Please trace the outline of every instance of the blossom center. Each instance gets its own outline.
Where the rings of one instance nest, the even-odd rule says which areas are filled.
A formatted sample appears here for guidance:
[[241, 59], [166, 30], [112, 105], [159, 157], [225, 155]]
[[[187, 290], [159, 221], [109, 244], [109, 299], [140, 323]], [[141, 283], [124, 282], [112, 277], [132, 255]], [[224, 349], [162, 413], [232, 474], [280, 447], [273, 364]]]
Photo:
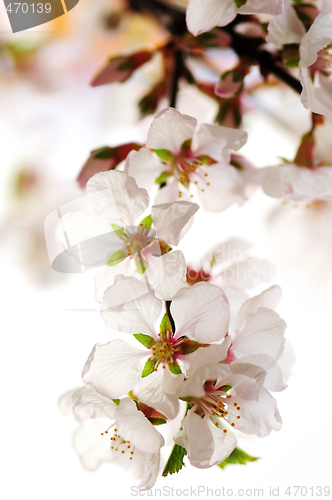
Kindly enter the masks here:
[[[111, 438], [110, 436], [111, 444], [111, 450], [118, 453], [122, 455], [127, 455], [130, 461], [131, 460], [133, 459], [134, 452], [134, 449], [130, 442], [131, 441], [126, 440], [118, 434], [117, 429], [118, 428], [114, 428], [113, 436]], [[103, 436], [103, 435], [107, 435], [110, 428], [111, 429], [114, 425], [113, 423], [107, 430], [100, 434]]]
[[152, 348], [152, 352], [153, 356], [157, 361], [159, 365], [159, 363], [164, 364], [169, 364], [173, 363], [174, 348], [174, 344], [172, 342], [168, 341], [158, 341]]
[[318, 56], [316, 61], [312, 66], [313, 69], [320, 72], [324, 75], [327, 76], [331, 76], [332, 74], [332, 44], [331, 44], [326, 47], [326, 48], [319, 51], [317, 55]]
[[[233, 395], [228, 392], [232, 389], [230, 386], [222, 386], [217, 389], [213, 388], [214, 381], [207, 381], [204, 385], [206, 392], [205, 396], [195, 400], [193, 410], [198, 414], [202, 416], [208, 416], [216, 427], [220, 427], [220, 420], [221, 418], [228, 422], [233, 428], [236, 424], [234, 423], [241, 418], [239, 413], [241, 408], [236, 401], [235, 403], [232, 399]], [[223, 429], [223, 433], [227, 433], [227, 429]]]
[[133, 234], [127, 231], [124, 239], [127, 251], [129, 257], [141, 251], [145, 248], [152, 243], [154, 237], [148, 236], [149, 228], [145, 226], [140, 226], [137, 232]]

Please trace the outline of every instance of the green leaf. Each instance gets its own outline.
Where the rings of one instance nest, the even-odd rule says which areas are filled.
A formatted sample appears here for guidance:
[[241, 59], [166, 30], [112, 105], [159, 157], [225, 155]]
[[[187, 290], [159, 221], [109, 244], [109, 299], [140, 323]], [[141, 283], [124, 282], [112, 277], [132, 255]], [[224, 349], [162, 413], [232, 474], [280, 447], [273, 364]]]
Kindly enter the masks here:
[[152, 219], [151, 215], [149, 215], [143, 219], [140, 224], [140, 226], [145, 226], [150, 228], [152, 224]]
[[146, 361], [141, 377], [143, 378], [149, 375], [154, 372], [154, 370], [157, 360], [155, 359], [150, 359], [150, 358]]
[[112, 401], [118, 406], [120, 403], [120, 399], [113, 399], [110, 401]]
[[177, 375], [183, 372], [182, 371], [177, 361], [175, 361], [170, 365], [168, 365], [168, 368], [170, 372], [176, 375]]
[[235, 448], [231, 454], [230, 453], [229, 457], [219, 464], [218, 464], [223, 470], [227, 465], [232, 464], [240, 464], [244, 465], [248, 462], [253, 462], [259, 459], [261, 457], [253, 457], [249, 455], [242, 450], [238, 448]]
[[163, 418], [157, 417], [148, 417], [148, 419], [153, 425], [158, 426], [156, 425], [161, 425], [167, 423], [167, 420]]
[[162, 476], [165, 477], [169, 474], [172, 474], [181, 470], [183, 466], [185, 466], [184, 462], [183, 461], [184, 456], [187, 455], [187, 451], [182, 447], [176, 444], [175, 444], [168, 460], [163, 471]]
[[173, 157], [172, 153], [168, 150], [164, 149], [155, 149], [154, 151], [163, 162], [172, 162], [173, 158]]
[[160, 333], [161, 337], [167, 337], [167, 333], [173, 334], [172, 333], [172, 327], [168, 316], [167, 313], [165, 313], [161, 322], [160, 327]]
[[155, 345], [156, 341], [151, 336], [144, 334], [139, 333], [133, 335], [139, 342], [145, 346], [145, 347], [150, 348], [154, 345]]
[[126, 258], [128, 257], [128, 253], [126, 249], [119, 249], [112, 254], [107, 263], [107, 266], [112, 266], [116, 265], [121, 262]]

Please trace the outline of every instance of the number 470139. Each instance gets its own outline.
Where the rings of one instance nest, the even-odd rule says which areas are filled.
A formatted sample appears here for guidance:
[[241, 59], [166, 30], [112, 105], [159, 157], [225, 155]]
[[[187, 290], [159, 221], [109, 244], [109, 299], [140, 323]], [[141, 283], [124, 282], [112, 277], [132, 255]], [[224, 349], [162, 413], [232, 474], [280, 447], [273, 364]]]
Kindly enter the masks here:
[[28, 13], [28, 12], [30, 8], [30, 12], [35, 13], [50, 13], [51, 11], [51, 4], [49, 3], [44, 4], [42, 3], [34, 3], [30, 4], [24, 3], [18, 3], [14, 2], [16, 3], [11, 3], [6, 7], [6, 11], [10, 13], [16, 13], [20, 12], [24, 13]]

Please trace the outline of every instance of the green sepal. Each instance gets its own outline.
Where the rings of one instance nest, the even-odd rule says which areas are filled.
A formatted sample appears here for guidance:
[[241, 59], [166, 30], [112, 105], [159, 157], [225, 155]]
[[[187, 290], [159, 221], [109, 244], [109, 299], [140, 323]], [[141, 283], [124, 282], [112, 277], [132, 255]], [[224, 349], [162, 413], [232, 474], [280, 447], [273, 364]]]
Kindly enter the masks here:
[[123, 228], [115, 224], [111, 224], [111, 226], [113, 230], [120, 239], [124, 238], [122, 237], [125, 236], [126, 238], [126, 233]]
[[180, 351], [181, 355], [185, 355], [190, 354], [194, 352], [199, 348], [201, 347], [205, 347], [209, 344], [202, 344], [198, 342], [185, 338], [183, 342], [180, 345]]
[[158, 241], [159, 245], [160, 253], [158, 252], [157, 256], [162, 255], [169, 253], [172, 249], [172, 247], [171, 247], [163, 241], [161, 240]]
[[216, 161], [209, 156], [207, 155], [200, 155], [196, 157], [197, 161], [198, 159], [202, 165], [210, 165], [216, 163]]
[[133, 335], [141, 344], [148, 348], [150, 348], [154, 346], [156, 342], [151, 336], [144, 334], [139, 333]]
[[172, 474], [181, 470], [184, 465], [185, 467], [185, 465], [183, 461], [184, 456], [187, 455], [187, 451], [182, 447], [177, 444], [175, 444], [167, 462], [163, 471], [162, 476], [165, 477], [169, 474]]
[[140, 274], [143, 275], [147, 269], [148, 265], [148, 263], [144, 261], [140, 254], [138, 254], [134, 259], [136, 271]]
[[223, 470], [227, 465], [232, 464], [240, 464], [244, 465], [248, 462], [253, 462], [259, 459], [261, 457], [253, 457], [249, 455], [242, 450], [238, 448], [235, 448], [228, 458], [226, 458], [222, 463], [218, 464]]
[[170, 372], [176, 375], [183, 373], [177, 361], [172, 361], [174, 362], [170, 365], [168, 365], [168, 368]]
[[182, 154], [186, 155], [191, 151], [192, 143], [192, 138], [188, 139], [182, 143], [180, 149]]
[[172, 174], [170, 171], [165, 171], [160, 174], [160, 175], [155, 181], [156, 184], [161, 184], [166, 183], [168, 179]]
[[217, 389], [220, 390], [226, 393], [227, 392], [232, 389], [232, 386], [230, 385], [224, 385], [219, 388]]
[[150, 228], [152, 224], [152, 219], [151, 215], [149, 215], [143, 219], [140, 224], [140, 226], [145, 226]]
[[154, 151], [160, 159], [164, 162], [172, 162], [173, 158], [173, 157], [172, 153], [168, 150], [164, 149], [155, 149]]
[[115, 157], [116, 156], [115, 149], [108, 146], [104, 146], [106, 147], [99, 148], [91, 151], [91, 155], [92, 155], [97, 159], [111, 159]]
[[246, 2], [246, 0], [234, 0], [234, 2], [237, 8], [239, 8], [245, 4]]
[[165, 313], [162, 319], [160, 326], [160, 336], [165, 338], [167, 337], [167, 333], [172, 334], [172, 327], [168, 316], [167, 313]]
[[119, 249], [112, 254], [107, 263], [107, 266], [112, 266], [116, 265], [124, 260], [128, 257], [128, 253], [126, 249]]
[[132, 69], [134, 69], [134, 64], [132, 60], [130, 59], [126, 59], [119, 64], [117, 68], [118, 71], [124, 71]]
[[156, 358], [152, 359], [149, 358], [146, 362], [143, 370], [142, 373], [141, 377], [144, 378], [154, 372], [155, 366], [157, 362]]
[[161, 425], [167, 423], [167, 420], [159, 417], [148, 417], [148, 419], [152, 424], [156, 426]]
[[120, 403], [120, 399], [112, 399], [110, 400], [118, 406]]

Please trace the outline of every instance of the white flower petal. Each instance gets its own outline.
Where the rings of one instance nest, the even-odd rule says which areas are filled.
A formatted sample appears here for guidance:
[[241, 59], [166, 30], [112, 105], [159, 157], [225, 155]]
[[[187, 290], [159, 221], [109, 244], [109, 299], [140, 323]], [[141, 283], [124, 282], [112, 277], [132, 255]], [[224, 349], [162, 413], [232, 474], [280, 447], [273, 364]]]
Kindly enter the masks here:
[[264, 387], [269, 390], [278, 392], [283, 390], [286, 388], [286, 384], [284, 384], [282, 371], [273, 358], [267, 355], [258, 354], [255, 354], [242, 357], [233, 361], [231, 365], [231, 369], [235, 374], [237, 370], [242, 371], [241, 364], [243, 363], [247, 363], [255, 365], [263, 368], [267, 372], [265, 378], [264, 383]]
[[76, 452], [77, 453], [84, 468], [88, 470], [93, 471], [97, 469], [102, 462], [112, 462], [113, 460], [111, 449], [110, 440], [100, 435], [109, 427], [110, 421], [109, 419], [100, 419], [96, 420], [92, 420], [87, 420], [78, 427], [74, 433], [73, 438], [73, 445]]
[[138, 186], [145, 189], [149, 192], [155, 184], [155, 181], [163, 171], [168, 170], [168, 167], [160, 161], [156, 154], [146, 148], [142, 148], [138, 151], [133, 151], [129, 153], [126, 162], [127, 174], [135, 178]]
[[134, 333], [144, 333], [156, 337], [159, 327], [163, 306], [161, 301], [155, 297], [147, 283], [139, 281], [132, 277], [118, 276], [115, 283], [105, 291], [103, 298], [101, 309], [101, 315], [105, 323], [109, 328], [119, 332]]
[[290, 2], [286, 0], [283, 13], [273, 18], [268, 25], [268, 34], [266, 38], [267, 42], [280, 46], [288, 44], [300, 43], [306, 32], [303, 24], [298, 17]]
[[310, 71], [300, 65], [299, 68], [299, 77], [303, 87], [303, 90], [301, 94], [301, 101], [304, 106], [314, 112], [328, 117], [332, 116], [332, 80], [317, 72], [315, 76], [315, 82], [312, 82], [310, 75]]
[[168, 418], [172, 419], [176, 417], [179, 411], [179, 402], [177, 394], [179, 386], [182, 382], [184, 377], [182, 374], [174, 375], [167, 369], [163, 369], [159, 367], [157, 374], [153, 377], [151, 383], [138, 392], [138, 396], [139, 400], [151, 407], [155, 408], [162, 413]]
[[182, 144], [193, 136], [197, 121], [195, 118], [182, 114], [173, 108], [167, 108], [158, 113], [154, 119], [150, 128], [147, 139], [146, 146], [151, 149], [165, 149], [175, 154], [179, 152]]
[[159, 473], [160, 463], [160, 452], [152, 455], [149, 459], [146, 464], [145, 470], [138, 487], [139, 491], [147, 490], [151, 489], [154, 485], [157, 479]]
[[141, 411], [137, 410], [136, 404], [130, 398], [126, 398], [121, 400], [115, 411], [115, 418], [119, 434], [123, 436], [127, 440], [136, 448], [147, 453], [158, 453], [160, 449], [164, 444], [164, 439], [154, 426], [151, 424]]
[[158, 192], [155, 198], [154, 202], [156, 206], [177, 201], [191, 201], [191, 197], [188, 190], [180, 184], [174, 176], [168, 179], [166, 186], [162, 187]]
[[105, 418], [114, 419], [116, 405], [111, 401], [100, 394], [94, 389], [89, 387], [84, 387], [73, 393], [72, 398], [73, 413], [78, 420], [83, 420], [95, 418]]
[[170, 245], [178, 245], [181, 231], [190, 219], [197, 211], [199, 207], [196, 203], [192, 203], [187, 201], [175, 201], [175, 202], [158, 205], [154, 205], [151, 210], [151, 214], [155, 230], [158, 238], [164, 241]]
[[249, 400], [243, 400], [237, 396], [237, 402], [240, 407], [239, 414], [241, 418], [237, 420], [236, 416], [229, 414], [227, 420], [231, 423], [235, 423], [235, 428], [247, 434], [253, 434], [259, 437], [265, 437], [273, 430], [279, 431], [283, 425], [277, 408], [275, 399], [272, 397], [266, 389], [262, 388], [259, 394], [259, 401]]
[[188, 4], [186, 17], [188, 30], [196, 36], [201, 33], [209, 31], [216, 26], [224, 26], [230, 23], [235, 18], [237, 11], [233, 0], [203, 0], [189, 0]]
[[123, 275], [128, 277], [132, 276], [137, 278], [138, 274], [132, 266], [131, 268], [131, 262], [130, 258], [126, 258], [125, 260], [113, 266], [103, 266], [96, 272], [95, 277], [95, 300], [101, 304], [105, 290], [114, 284], [115, 278], [119, 275]]
[[183, 254], [180, 250], [176, 250], [163, 255], [160, 257], [155, 257], [151, 256], [149, 259], [149, 266], [146, 272], [147, 278], [157, 298], [161, 300], [172, 300], [178, 291], [183, 288], [188, 287], [186, 280], [187, 269], [185, 259]]
[[247, 0], [247, 2], [237, 10], [241, 14], [261, 14], [278, 15], [282, 13], [283, 8], [284, 0]]
[[274, 285], [264, 291], [260, 294], [249, 299], [244, 302], [238, 314], [236, 322], [236, 330], [241, 331], [244, 329], [247, 319], [258, 311], [258, 309], [262, 307], [274, 309], [278, 303], [281, 297], [282, 292], [280, 286]]
[[247, 134], [244, 130], [239, 130], [212, 124], [201, 124], [194, 138], [193, 151], [196, 156], [203, 155], [207, 155], [209, 156], [218, 162], [223, 160], [228, 162], [230, 154], [229, 149], [237, 151], [239, 149], [247, 142]]
[[208, 343], [217, 342], [224, 338], [228, 330], [229, 320], [229, 304], [227, 299], [222, 290], [218, 287], [204, 282], [200, 282], [189, 288], [184, 288], [177, 293], [171, 305], [171, 313], [175, 323], [177, 337], [184, 335], [193, 340], [203, 343]]
[[186, 376], [189, 377], [196, 371], [200, 368], [204, 366], [209, 366], [217, 364], [223, 361], [227, 356], [228, 349], [231, 343], [231, 337], [227, 336], [221, 344], [213, 344], [207, 347], [202, 347], [198, 349], [193, 353], [190, 354], [183, 357], [183, 361], [186, 366], [189, 366], [186, 370]]
[[183, 429], [178, 432], [173, 438], [176, 443], [186, 449], [189, 461], [193, 466], [201, 468], [210, 467], [210, 460], [214, 451], [214, 440], [206, 419], [203, 419], [195, 413], [191, 411], [189, 411], [186, 417], [182, 421], [181, 425]]
[[237, 333], [233, 342], [232, 350], [237, 358], [243, 356], [255, 354], [266, 354], [276, 360], [280, 357], [283, 351], [284, 341], [284, 333], [286, 324], [274, 310], [266, 308], [260, 308], [254, 314], [249, 317], [243, 330]]
[[332, 39], [332, 13], [326, 9], [318, 15], [309, 29], [302, 39], [300, 46], [300, 66], [307, 67], [312, 65], [317, 59], [317, 53], [331, 43]]
[[141, 380], [141, 376], [144, 364], [143, 358], [148, 356], [148, 351], [138, 350], [130, 344], [120, 339], [117, 339], [104, 345], [96, 344], [93, 349], [83, 369], [82, 377], [85, 384], [96, 389], [101, 394], [107, 398], [112, 399], [120, 398], [125, 395], [137, 385]]
[[[241, 203], [245, 200], [244, 189], [244, 183], [242, 177], [234, 166], [219, 163], [208, 166], [203, 166], [199, 168], [199, 172], [191, 175], [191, 180], [197, 182], [197, 194], [202, 204], [203, 208], [207, 211], [218, 212], [223, 210], [233, 203]], [[204, 177], [200, 174], [203, 173]]]
[[89, 201], [94, 210], [110, 220], [110, 222], [123, 226], [134, 226], [136, 222], [149, 205], [149, 197], [147, 191], [138, 187], [134, 178], [129, 176], [125, 173], [117, 170], [105, 172], [97, 174], [90, 179], [87, 184], [87, 193], [89, 197]]

